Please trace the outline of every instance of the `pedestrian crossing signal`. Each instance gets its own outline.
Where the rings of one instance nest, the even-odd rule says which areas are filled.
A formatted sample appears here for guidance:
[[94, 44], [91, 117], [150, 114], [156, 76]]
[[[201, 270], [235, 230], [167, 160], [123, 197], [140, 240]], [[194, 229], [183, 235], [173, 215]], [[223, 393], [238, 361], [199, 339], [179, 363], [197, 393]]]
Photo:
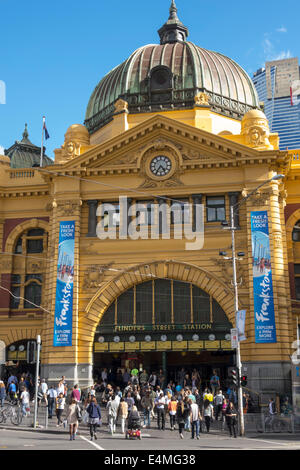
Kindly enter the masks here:
[[231, 376], [233, 384], [233, 385], [238, 386], [239, 379], [238, 376], [238, 370], [234, 368], [234, 369], [231, 370]]
[[242, 386], [246, 386], [247, 384], [247, 376], [243, 375], [245, 376], [242, 376], [241, 380], [241, 384]]

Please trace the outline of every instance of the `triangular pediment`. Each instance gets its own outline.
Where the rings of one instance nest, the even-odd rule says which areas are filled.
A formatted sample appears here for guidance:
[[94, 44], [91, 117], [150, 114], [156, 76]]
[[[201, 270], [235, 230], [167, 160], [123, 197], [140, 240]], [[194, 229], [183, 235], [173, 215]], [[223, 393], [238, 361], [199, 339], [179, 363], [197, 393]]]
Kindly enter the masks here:
[[198, 166], [223, 166], [227, 167], [240, 161], [255, 161], [264, 158], [275, 159], [279, 151], [259, 151], [229, 140], [225, 138], [158, 114], [113, 138], [97, 145], [74, 159], [62, 165], [55, 165], [55, 169], [66, 171], [79, 169], [104, 171], [104, 173], [124, 170], [128, 171], [133, 170], [138, 171], [142, 163], [142, 156], [153, 146], [158, 148], [169, 145], [179, 156], [181, 169]]

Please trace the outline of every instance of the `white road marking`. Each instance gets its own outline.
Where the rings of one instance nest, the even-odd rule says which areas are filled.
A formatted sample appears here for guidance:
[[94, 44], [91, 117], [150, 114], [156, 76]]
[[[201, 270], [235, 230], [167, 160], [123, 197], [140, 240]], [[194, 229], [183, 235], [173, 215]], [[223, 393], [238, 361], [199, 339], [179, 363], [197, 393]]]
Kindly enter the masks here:
[[106, 450], [100, 446], [93, 441], [91, 441], [83, 436], [81, 434], [79, 437], [84, 440], [86, 441], [95, 447], [99, 450]]

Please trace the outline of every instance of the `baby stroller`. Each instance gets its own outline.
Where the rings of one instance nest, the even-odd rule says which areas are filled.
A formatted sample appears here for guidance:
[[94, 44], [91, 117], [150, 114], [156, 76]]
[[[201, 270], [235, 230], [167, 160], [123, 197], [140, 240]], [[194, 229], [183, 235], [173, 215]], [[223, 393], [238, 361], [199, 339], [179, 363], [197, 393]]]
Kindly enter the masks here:
[[140, 427], [141, 427], [140, 423], [140, 419], [138, 411], [133, 411], [129, 414], [128, 421], [128, 428], [125, 434], [125, 438], [128, 439], [137, 439], [141, 440], [142, 439]]

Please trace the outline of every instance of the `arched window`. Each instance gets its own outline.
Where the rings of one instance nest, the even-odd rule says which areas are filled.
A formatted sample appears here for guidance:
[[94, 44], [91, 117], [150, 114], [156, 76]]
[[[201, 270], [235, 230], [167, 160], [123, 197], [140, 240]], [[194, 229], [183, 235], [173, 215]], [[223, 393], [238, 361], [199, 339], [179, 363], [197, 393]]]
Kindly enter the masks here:
[[105, 313], [100, 323], [100, 328], [116, 325], [180, 325], [198, 323], [213, 323], [223, 325], [229, 325], [229, 322], [224, 311], [215, 299], [204, 291], [191, 283], [174, 280], [158, 279], [137, 285], [120, 295]]
[[157, 66], [152, 69], [150, 73], [150, 84], [151, 102], [157, 102], [162, 103], [171, 101], [172, 97], [173, 79], [171, 70], [165, 66]]
[[295, 242], [300, 242], [300, 220], [295, 224], [292, 234], [292, 240]]
[[12, 294], [10, 304], [10, 309], [34, 309], [41, 305], [42, 299], [43, 274], [44, 266], [44, 260], [47, 249], [47, 233], [42, 229], [38, 228], [25, 230], [22, 234], [16, 241], [14, 249], [11, 284], [11, 290]]

